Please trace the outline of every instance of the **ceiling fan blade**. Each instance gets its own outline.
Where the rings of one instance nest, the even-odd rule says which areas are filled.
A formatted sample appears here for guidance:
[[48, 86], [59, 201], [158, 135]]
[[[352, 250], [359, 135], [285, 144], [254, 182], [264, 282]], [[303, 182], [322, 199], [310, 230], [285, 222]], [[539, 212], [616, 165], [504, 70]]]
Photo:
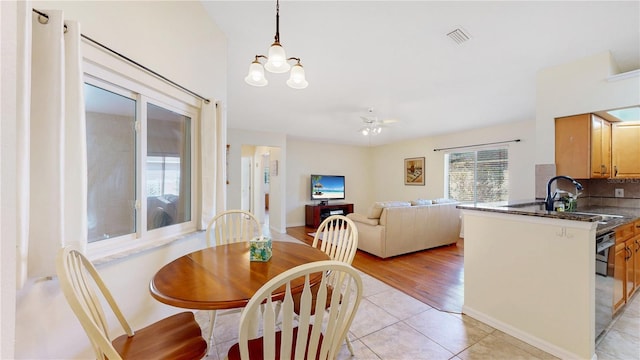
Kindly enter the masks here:
[[361, 116], [360, 117], [364, 122], [366, 124], [371, 124], [377, 122], [377, 118], [373, 117], [369, 117]]

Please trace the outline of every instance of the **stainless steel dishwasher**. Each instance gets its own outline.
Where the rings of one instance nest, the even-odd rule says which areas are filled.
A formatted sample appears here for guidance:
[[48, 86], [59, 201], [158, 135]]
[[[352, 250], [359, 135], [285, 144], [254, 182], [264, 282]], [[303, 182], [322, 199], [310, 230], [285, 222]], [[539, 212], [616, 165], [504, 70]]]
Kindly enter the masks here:
[[614, 258], [609, 256], [610, 249], [615, 245], [615, 232], [609, 232], [596, 237], [595, 272], [595, 333], [596, 339], [599, 337], [611, 322], [613, 318], [613, 294], [614, 280], [613, 267], [608, 267], [609, 259]]

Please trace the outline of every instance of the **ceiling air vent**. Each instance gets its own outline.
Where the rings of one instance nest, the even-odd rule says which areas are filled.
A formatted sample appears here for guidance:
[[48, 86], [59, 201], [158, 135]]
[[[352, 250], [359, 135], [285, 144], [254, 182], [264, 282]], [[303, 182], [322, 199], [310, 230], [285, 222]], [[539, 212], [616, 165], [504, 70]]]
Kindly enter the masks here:
[[462, 44], [470, 39], [470, 35], [460, 28], [456, 28], [456, 29], [448, 33], [446, 35], [458, 44]]

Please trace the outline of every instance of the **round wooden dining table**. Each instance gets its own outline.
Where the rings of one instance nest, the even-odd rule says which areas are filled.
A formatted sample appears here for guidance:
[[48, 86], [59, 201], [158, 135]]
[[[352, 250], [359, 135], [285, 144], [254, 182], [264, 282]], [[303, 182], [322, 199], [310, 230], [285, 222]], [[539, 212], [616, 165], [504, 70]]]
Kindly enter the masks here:
[[329, 255], [316, 248], [305, 244], [281, 241], [272, 241], [272, 257], [266, 262], [249, 261], [249, 242], [242, 242], [206, 248], [183, 256], [162, 267], [154, 276], [150, 283], [150, 294], [160, 302], [177, 307], [202, 310], [217, 310], [244, 307], [259, 288], [272, 278], [291, 268], [314, 261], [329, 260]]

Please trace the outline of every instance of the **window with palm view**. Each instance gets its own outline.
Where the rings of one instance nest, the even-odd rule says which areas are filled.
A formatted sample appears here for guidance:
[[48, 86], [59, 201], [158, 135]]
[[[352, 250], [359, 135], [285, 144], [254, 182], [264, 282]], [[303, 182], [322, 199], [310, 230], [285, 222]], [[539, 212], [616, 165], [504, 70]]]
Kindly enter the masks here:
[[486, 149], [461, 152], [453, 152], [445, 155], [446, 191], [448, 197], [464, 203], [481, 203], [503, 201], [508, 200], [509, 171], [508, 148], [498, 148], [496, 149]]

